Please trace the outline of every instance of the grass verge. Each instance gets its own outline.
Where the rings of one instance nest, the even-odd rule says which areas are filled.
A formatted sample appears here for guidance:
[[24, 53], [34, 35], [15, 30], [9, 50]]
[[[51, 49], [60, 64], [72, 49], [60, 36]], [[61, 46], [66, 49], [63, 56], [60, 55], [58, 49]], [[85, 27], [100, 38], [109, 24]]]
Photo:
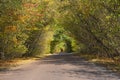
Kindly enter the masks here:
[[84, 54], [76, 53], [78, 54], [74, 54], [76, 55], [86, 59], [90, 61], [91, 62], [95, 63], [96, 65], [103, 66], [110, 70], [120, 73], [120, 62], [118, 61], [120, 58], [117, 57], [116, 60], [113, 60], [109, 58], [101, 57], [96, 57], [95, 55], [89, 54]]
[[35, 61], [50, 55], [51, 54], [45, 54], [43, 55], [42, 55], [38, 57], [32, 57], [22, 58], [18, 58], [10, 60], [0, 60], [0, 71], [6, 71], [12, 69], [10, 68], [14, 68], [18, 66], [26, 64], [31, 63]]
[[17, 67], [17, 66], [25, 64], [30, 63], [36, 60], [38, 58], [15, 58], [17, 59], [7, 60], [0, 60], [0, 71], [4, 71], [8, 70], [13, 67]]

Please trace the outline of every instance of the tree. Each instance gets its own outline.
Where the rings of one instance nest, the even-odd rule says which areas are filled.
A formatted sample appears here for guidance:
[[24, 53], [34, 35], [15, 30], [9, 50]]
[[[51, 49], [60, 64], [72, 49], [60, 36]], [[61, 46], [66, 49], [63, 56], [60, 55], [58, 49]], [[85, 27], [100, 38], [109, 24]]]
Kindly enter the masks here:
[[119, 53], [119, 49], [118, 51], [119, 46], [116, 45], [119, 44], [119, 37], [118, 35], [120, 27], [119, 26], [119, 16], [118, 18], [119, 10], [119, 2], [118, 0], [114, 1], [110, 0], [106, 1], [107, 0], [96, 0], [98, 1], [92, 0], [85, 0], [87, 1], [81, 0], [66, 0], [64, 1], [60, 1], [60, 3], [58, 3], [59, 7], [58, 10], [60, 15], [57, 18], [58, 22], [67, 30], [70, 31], [79, 42], [84, 44], [85, 45], [87, 50], [92, 53], [98, 53], [98, 55], [103, 56], [109, 57], [113, 59], [113, 58], [116, 54], [118, 57]]
[[21, 12], [22, 1], [20, 0], [13, 0], [15, 1], [9, 0], [0, 0], [0, 14], [1, 12], [0, 17], [1, 15], [0, 20], [0, 44], [4, 46], [0, 46], [1, 58], [2, 58], [6, 57], [5, 58], [9, 57], [11, 58], [15, 57], [20, 56], [26, 52], [27, 50], [27, 49], [24, 45], [25, 41], [27, 37], [27, 36], [23, 31], [24, 27], [21, 24], [21, 20], [19, 18], [20, 14], [21, 16], [20, 10]]

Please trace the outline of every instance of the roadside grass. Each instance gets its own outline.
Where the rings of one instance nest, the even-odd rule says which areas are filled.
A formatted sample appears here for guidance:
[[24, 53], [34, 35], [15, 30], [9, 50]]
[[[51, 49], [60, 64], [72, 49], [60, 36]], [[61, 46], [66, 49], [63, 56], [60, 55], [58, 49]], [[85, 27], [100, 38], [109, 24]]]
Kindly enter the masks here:
[[37, 60], [41, 60], [40, 59], [50, 55], [51, 54], [43, 54], [45, 55], [41, 55], [38, 57], [31, 57], [17, 58], [9, 60], [0, 60], [0, 71], [6, 71], [11, 69], [12, 68], [22, 65], [26, 64], [31, 63]]
[[32, 62], [38, 58], [15, 58], [17, 59], [7, 60], [0, 60], [0, 71], [3, 71], [8, 70], [13, 67], [14, 67], [25, 64]]
[[86, 59], [90, 61], [91, 62], [95, 63], [96, 65], [103, 66], [110, 70], [120, 73], [120, 57], [116, 57], [115, 60], [109, 59], [111, 58], [100, 57], [90, 54], [84, 54], [76, 53], [78, 54], [74, 54], [76, 55]]

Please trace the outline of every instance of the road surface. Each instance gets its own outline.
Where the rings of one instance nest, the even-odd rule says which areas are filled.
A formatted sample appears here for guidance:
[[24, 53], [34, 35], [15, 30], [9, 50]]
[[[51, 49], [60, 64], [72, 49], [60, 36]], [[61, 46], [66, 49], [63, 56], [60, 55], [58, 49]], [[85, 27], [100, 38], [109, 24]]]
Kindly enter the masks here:
[[81, 58], [71, 55], [52, 55], [48, 57], [29, 64], [23, 65], [22, 67], [16, 68], [16, 69], [4, 72], [0, 72], [0, 80], [120, 80], [120, 77], [115, 73], [110, 72], [112, 71], [107, 70], [103, 67], [97, 66], [93, 63], [91, 63]]

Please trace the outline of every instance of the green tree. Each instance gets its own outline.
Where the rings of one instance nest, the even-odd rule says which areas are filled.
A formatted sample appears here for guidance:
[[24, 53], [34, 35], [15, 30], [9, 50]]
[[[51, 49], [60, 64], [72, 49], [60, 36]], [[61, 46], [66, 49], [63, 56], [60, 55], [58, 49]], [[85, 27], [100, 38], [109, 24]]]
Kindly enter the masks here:
[[113, 59], [113, 58], [116, 54], [118, 57], [119, 53], [119, 45], [118, 47], [119, 41], [119, 35], [118, 37], [120, 27], [119, 22], [119, 1], [117, 0], [114, 1], [110, 0], [96, 0], [98, 1], [92, 0], [93, 1], [88, 0], [84, 1], [85, 0], [63, 0], [58, 3], [59, 8], [58, 9], [60, 15], [57, 18], [58, 22], [63, 26], [64, 26], [65, 29], [69, 31], [73, 34], [75, 39], [76, 39], [81, 43], [83, 43], [86, 47], [86, 49], [85, 50], [92, 53], [96, 53], [101, 56], [109, 57]]
[[25, 41], [26, 40], [28, 36], [23, 32], [24, 28], [21, 24], [21, 21], [19, 17], [21, 15], [20, 11], [21, 13], [22, 1], [20, 0], [0, 0], [0, 45], [3, 45], [1, 46], [0, 46], [1, 58], [10, 58], [8, 57], [12, 58], [16, 57], [20, 56], [19, 57], [27, 51], [27, 49], [24, 45]]

